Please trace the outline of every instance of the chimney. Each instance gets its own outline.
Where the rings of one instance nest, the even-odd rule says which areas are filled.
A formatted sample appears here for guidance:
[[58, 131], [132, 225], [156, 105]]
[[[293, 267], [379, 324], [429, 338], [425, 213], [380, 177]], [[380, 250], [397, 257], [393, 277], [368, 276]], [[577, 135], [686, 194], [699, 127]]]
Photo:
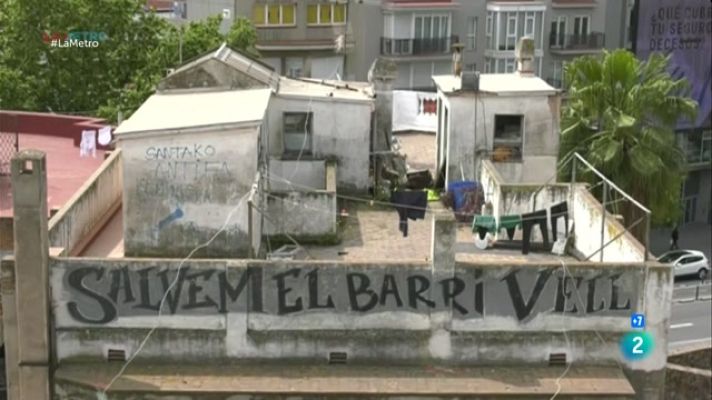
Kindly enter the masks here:
[[464, 47], [464, 45], [460, 43], [456, 43], [452, 45], [453, 52], [452, 67], [454, 76], [460, 76], [462, 73], [462, 50]]
[[534, 75], [534, 58], [535, 46], [533, 38], [529, 37], [521, 37], [515, 50], [515, 56], [517, 63], [517, 72], [521, 75]]

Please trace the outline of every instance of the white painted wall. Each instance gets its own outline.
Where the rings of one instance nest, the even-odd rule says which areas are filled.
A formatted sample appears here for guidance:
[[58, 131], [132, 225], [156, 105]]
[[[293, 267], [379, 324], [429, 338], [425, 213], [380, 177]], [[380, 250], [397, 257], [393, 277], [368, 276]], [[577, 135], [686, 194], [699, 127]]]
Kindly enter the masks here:
[[[601, 205], [583, 185], [578, 185], [573, 194], [573, 209], [570, 205], [574, 221], [575, 246], [586, 258], [626, 229], [608, 213], [606, 216], [605, 228], [603, 230], [603, 238], [601, 238], [602, 210]], [[603, 249], [603, 262], [642, 262], [644, 258], [644, 247], [630, 233], [626, 233]], [[591, 259], [596, 261], [600, 260], [600, 252]], [[625, 221], [626, 226], [634, 221]]]
[[476, 177], [477, 166], [474, 155], [476, 151], [492, 152], [495, 123], [495, 114], [519, 114], [524, 116], [523, 149], [523, 163], [519, 166], [505, 167], [506, 178], [512, 179], [512, 183], [522, 182], [535, 183], [543, 183], [554, 174], [559, 142], [559, 97], [524, 93], [510, 96], [479, 94], [476, 98], [474, 93], [464, 93], [459, 95], [439, 95], [449, 99], [451, 119], [451, 124], [448, 157], [448, 181], [461, 180], [461, 167], [464, 172], [465, 179], [472, 180]]
[[313, 112], [313, 118], [312, 124], [313, 130], [313, 156], [303, 158], [322, 160], [326, 158], [334, 158], [338, 160], [337, 177], [337, 188], [360, 191], [368, 189], [369, 181], [370, 126], [372, 106], [372, 102], [365, 102], [343, 101], [332, 99], [275, 96], [271, 101], [268, 112], [269, 142], [270, 156], [275, 157], [281, 157], [283, 150], [282, 136], [281, 132], [283, 127], [282, 116], [283, 112]]

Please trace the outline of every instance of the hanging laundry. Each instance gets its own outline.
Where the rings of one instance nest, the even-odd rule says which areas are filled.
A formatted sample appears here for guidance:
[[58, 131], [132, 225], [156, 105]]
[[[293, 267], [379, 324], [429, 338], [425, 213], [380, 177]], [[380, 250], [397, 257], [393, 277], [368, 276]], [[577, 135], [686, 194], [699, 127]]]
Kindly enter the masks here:
[[408, 236], [408, 220], [425, 219], [425, 210], [427, 206], [427, 192], [423, 191], [397, 191], [392, 193], [391, 197], [391, 201], [399, 215], [399, 229], [402, 233], [404, 238]]
[[96, 130], [82, 130], [82, 136], [80, 144], [80, 157], [87, 157], [90, 155], [95, 158], [96, 156]]
[[109, 145], [112, 139], [111, 130], [111, 126], [105, 126], [98, 131], [98, 144], [102, 146], [106, 146]]

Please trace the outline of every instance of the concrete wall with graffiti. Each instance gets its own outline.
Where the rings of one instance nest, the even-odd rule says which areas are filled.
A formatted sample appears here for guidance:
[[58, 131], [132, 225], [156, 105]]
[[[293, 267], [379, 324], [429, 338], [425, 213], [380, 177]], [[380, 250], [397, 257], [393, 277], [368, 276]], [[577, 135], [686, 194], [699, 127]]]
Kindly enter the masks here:
[[[149, 328], [160, 325], [137, 359], [175, 362], [187, 360], [287, 359], [322, 362], [330, 352], [345, 351], [353, 362], [428, 362], [433, 359], [462, 364], [493, 363], [544, 363], [552, 352], [565, 352], [574, 362], [609, 363], [619, 359], [617, 340], [630, 326], [630, 314], [644, 311], [648, 317], [648, 327], [662, 342], [649, 368], [665, 368], [665, 325], [669, 316], [670, 269], [654, 265], [646, 269], [641, 265], [597, 265], [592, 263], [493, 265], [458, 262], [449, 272], [427, 263], [411, 264], [387, 262], [375, 264], [332, 262], [219, 260], [201, 261], [84, 259], [52, 259], [51, 276], [58, 361], [104, 359], [108, 348], [134, 352]], [[160, 319], [156, 317], [161, 300], [167, 291]]]
[[169, 135], [145, 135], [121, 140], [124, 180], [123, 211], [125, 256], [184, 256], [199, 244], [206, 242], [225, 224], [227, 217], [231, 215], [224, 232], [216, 237], [209, 247], [196, 256], [223, 257], [239, 257], [247, 255], [250, 241], [247, 237], [247, 200], [245, 196], [249, 193], [258, 168], [258, 126], [227, 130], [174, 132]]

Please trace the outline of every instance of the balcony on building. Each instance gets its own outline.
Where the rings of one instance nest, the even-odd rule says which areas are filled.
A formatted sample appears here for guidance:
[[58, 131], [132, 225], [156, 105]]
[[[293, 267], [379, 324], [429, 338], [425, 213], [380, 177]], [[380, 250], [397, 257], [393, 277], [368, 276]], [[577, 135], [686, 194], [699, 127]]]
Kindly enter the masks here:
[[559, 54], [574, 54], [595, 53], [599, 52], [604, 48], [605, 42], [605, 34], [601, 32], [589, 32], [591, 33], [563, 34], [550, 34], [549, 41], [549, 48], [552, 53]]
[[453, 50], [452, 45], [458, 42], [458, 36], [452, 35], [444, 37], [424, 38], [398, 39], [383, 37], [381, 39], [381, 55], [393, 57], [404, 56], [418, 56], [441, 55], [451, 54]]
[[339, 41], [342, 40], [345, 47], [353, 47], [354, 43], [353, 35], [349, 31], [348, 23], [344, 25], [314, 28], [307, 28], [305, 34], [299, 35], [295, 32], [289, 29], [260, 27], [257, 31], [256, 49], [261, 50], [334, 50], [340, 47]]

